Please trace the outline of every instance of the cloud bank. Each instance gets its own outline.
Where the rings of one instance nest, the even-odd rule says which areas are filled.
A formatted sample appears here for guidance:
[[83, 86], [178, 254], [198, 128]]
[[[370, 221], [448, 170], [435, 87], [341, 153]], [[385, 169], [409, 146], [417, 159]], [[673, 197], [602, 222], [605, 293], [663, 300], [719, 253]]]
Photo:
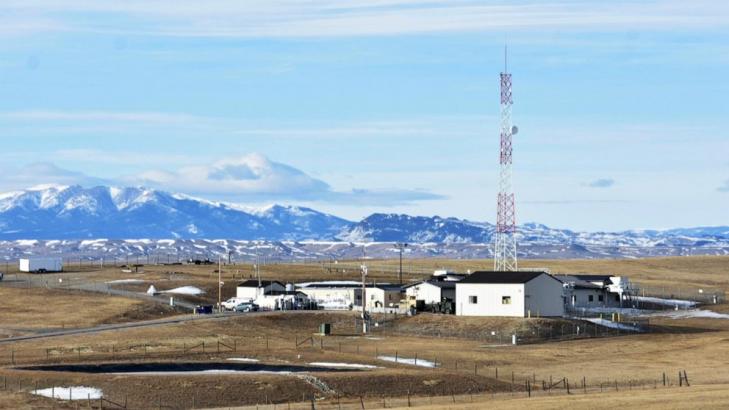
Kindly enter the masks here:
[[250, 0], [243, 2], [227, 0], [210, 0], [203, 3], [191, 0], [132, 0], [103, 2], [91, 0], [5, 0], [0, 7], [0, 17], [4, 14], [11, 18], [0, 19], [0, 32], [21, 35], [34, 32], [81, 32], [188, 37], [317, 37], [391, 35], [439, 32], [512, 32], [547, 29], [604, 31], [627, 30], [672, 30], [686, 28], [709, 30], [727, 26], [729, 8], [724, 2], [704, 0], [684, 1], [670, 0], [597, 2], [593, 1], [576, 2], [534, 1], [492, 2], [469, 0], [448, 1], [428, 0], [325, 0], [314, 2], [291, 0]]
[[284, 201], [288, 200], [313, 202], [344, 203], [351, 205], [395, 206], [436, 199], [445, 199], [444, 196], [421, 190], [395, 189], [367, 189], [355, 188], [348, 191], [335, 190], [329, 184], [287, 164], [273, 161], [261, 154], [254, 153], [238, 157], [224, 158], [209, 165], [181, 167], [175, 170], [155, 169], [112, 179], [103, 179], [61, 168], [52, 163], [36, 163], [12, 172], [5, 172], [4, 177], [0, 177], [0, 185], [4, 190], [21, 189], [42, 184], [81, 185], [86, 186], [105, 185], [144, 186], [169, 191], [230, 201], [247, 202]]

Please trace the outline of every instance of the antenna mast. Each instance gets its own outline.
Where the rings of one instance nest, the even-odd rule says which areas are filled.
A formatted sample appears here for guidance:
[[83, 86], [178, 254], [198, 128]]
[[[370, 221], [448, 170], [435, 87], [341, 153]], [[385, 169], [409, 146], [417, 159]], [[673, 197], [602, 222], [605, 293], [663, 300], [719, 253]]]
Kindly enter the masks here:
[[517, 261], [516, 240], [515, 197], [512, 186], [512, 157], [513, 151], [512, 138], [518, 128], [512, 126], [511, 115], [513, 102], [512, 95], [512, 76], [507, 70], [507, 48], [505, 44], [504, 53], [504, 71], [500, 75], [500, 104], [501, 108], [500, 141], [500, 167], [499, 190], [497, 202], [497, 219], [495, 241], [494, 259], [495, 271], [518, 271]]

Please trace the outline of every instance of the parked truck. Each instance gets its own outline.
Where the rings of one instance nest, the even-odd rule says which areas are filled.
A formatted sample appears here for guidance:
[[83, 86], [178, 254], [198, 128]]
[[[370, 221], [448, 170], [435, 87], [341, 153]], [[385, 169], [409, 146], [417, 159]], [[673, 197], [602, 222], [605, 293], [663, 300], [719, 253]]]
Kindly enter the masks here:
[[32, 258], [20, 259], [19, 264], [19, 269], [21, 272], [34, 273], [57, 272], [63, 271], [63, 265], [62, 258], [56, 258], [51, 257], [47, 258]]

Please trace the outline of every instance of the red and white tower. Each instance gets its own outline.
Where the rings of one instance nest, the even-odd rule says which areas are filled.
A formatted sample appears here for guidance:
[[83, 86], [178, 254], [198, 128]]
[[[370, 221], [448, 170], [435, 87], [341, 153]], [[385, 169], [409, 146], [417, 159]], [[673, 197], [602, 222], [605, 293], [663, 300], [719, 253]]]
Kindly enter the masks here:
[[495, 271], [518, 271], [517, 261], [516, 238], [515, 197], [512, 187], [512, 163], [513, 155], [512, 136], [517, 133], [517, 128], [512, 126], [511, 115], [513, 102], [512, 95], [512, 79], [511, 74], [507, 72], [506, 53], [505, 48], [505, 70], [500, 75], [501, 102], [500, 149], [500, 168], [499, 189], [497, 205], [497, 218], [494, 255]]

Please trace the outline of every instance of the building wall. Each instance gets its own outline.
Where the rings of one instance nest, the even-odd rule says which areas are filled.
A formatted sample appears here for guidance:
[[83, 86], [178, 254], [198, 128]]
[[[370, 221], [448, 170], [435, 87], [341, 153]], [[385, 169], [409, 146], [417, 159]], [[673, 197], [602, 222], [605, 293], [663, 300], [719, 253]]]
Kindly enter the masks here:
[[439, 303], [441, 300], [441, 288], [438, 287], [426, 282], [406, 288], [406, 296], [413, 297], [417, 300], [423, 300], [427, 304]]
[[[402, 298], [402, 293], [399, 291], [394, 291], [368, 287], [366, 290], [366, 308], [369, 309], [373, 308], [397, 306]], [[359, 288], [354, 290], [355, 301], [353, 305], [361, 307], [361, 288]]]
[[335, 309], [343, 309], [354, 304], [354, 288], [302, 288], [298, 290], [303, 292], [311, 299], [317, 302], [322, 308], [326, 309], [330, 308]]
[[546, 275], [540, 275], [525, 284], [525, 316], [560, 317], [564, 314], [563, 285], [562, 283]]
[[[569, 306], [574, 308], [589, 307], [619, 307], [620, 303], [619, 296], [616, 300], [616, 294], [597, 289], [583, 289], [580, 288], [576, 289], [571, 289], [567, 291], [567, 302]], [[603, 298], [602, 302], [600, 299], [601, 295]], [[590, 296], [592, 296], [592, 301], [590, 301]]]
[[[492, 316], [525, 317], [524, 284], [500, 284], [456, 283], [456, 314], [462, 316]], [[511, 298], [511, 304], [504, 304], [501, 299], [506, 296]], [[468, 299], [474, 295], [477, 299], [475, 304]], [[561, 302], [561, 289], [559, 301]]]

